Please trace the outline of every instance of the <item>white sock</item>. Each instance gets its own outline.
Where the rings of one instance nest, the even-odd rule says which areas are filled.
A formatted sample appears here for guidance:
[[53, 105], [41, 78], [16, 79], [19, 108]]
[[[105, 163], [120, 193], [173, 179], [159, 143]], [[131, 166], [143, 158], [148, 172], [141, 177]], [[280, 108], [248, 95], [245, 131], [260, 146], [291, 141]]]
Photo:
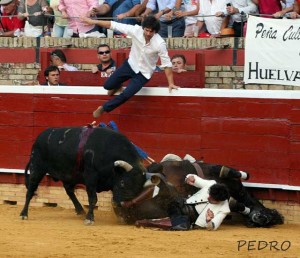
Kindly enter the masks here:
[[250, 212], [250, 208], [246, 207], [245, 206], [245, 210], [239, 213], [242, 213], [244, 215], [248, 215]]
[[247, 175], [248, 176], [246, 172], [240, 171], [239, 171], [241, 175], [242, 180], [243, 179], [247, 179]]

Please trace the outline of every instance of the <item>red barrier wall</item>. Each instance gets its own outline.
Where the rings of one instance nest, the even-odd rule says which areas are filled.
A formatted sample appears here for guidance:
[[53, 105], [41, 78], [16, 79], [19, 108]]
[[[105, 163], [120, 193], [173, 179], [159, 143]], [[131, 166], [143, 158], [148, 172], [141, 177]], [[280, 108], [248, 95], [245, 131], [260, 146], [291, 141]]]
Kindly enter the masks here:
[[[174, 153], [183, 157], [187, 152], [198, 159], [203, 158], [205, 162], [217, 163], [234, 167], [251, 173], [250, 182], [283, 185], [300, 186], [300, 97], [296, 99], [276, 98], [268, 98], [271, 93], [277, 96], [287, 91], [259, 91], [253, 98], [253, 91], [190, 89], [181, 89], [173, 96], [168, 94], [167, 88], [150, 88], [152, 93], [142, 92], [109, 114], [104, 114], [100, 121], [107, 123], [112, 120], [116, 122], [119, 128], [129, 139], [142, 148], [154, 159], [158, 161], [167, 153]], [[59, 87], [64, 93], [55, 94], [57, 87], [33, 87], [25, 86], [9, 87], [1, 86], [6, 89], [17, 89], [11, 92], [1, 92], [0, 101], [0, 168], [17, 169], [23, 169], [28, 161], [32, 144], [36, 136], [46, 127], [81, 126], [93, 121], [91, 113], [95, 108], [108, 99], [103, 90], [87, 87], [76, 87], [82, 89], [82, 94], [74, 93], [75, 87]], [[300, 201], [299, 192], [293, 191], [271, 190], [266, 189], [261, 192], [261, 196], [267, 199]], [[11, 176], [0, 173], [0, 182], [7, 182], [21, 183], [20, 175]], [[18, 89], [28, 89], [32, 89], [33, 93], [17, 93]], [[243, 96], [235, 97], [235, 92], [239, 92]], [[265, 99], [259, 93], [267, 95]]]

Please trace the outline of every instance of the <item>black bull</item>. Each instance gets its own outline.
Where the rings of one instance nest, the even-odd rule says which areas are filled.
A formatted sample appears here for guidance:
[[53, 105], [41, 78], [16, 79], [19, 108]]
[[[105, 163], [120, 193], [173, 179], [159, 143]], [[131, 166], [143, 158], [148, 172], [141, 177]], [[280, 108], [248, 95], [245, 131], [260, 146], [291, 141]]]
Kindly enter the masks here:
[[[27, 219], [29, 204], [39, 184], [45, 175], [47, 174], [56, 180], [62, 181], [66, 192], [74, 204], [76, 213], [79, 214], [85, 214], [82, 206], [79, 202], [74, 193], [74, 189], [77, 184], [85, 184], [88, 197], [89, 207], [86, 217], [85, 224], [94, 224], [94, 216], [93, 209], [97, 202], [97, 192], [112, 190], [113, 196], [113, 201], [117, 203], [132, 199], [140, 193], [146, 180], [145, 174], [147, 169], [142, 165], [141, 160], [133, 145], [124, 135], [105, 128], [95, 128], [90, 127], [50, 128], [42, 132], [37, 138], [32, 148], [31, 156], [25, 171], [25, 181], [27, 189], [26, 200], [24, 207], [20, 215], [21, 219]], [[30, 169], [30, 175], [27, 174]]]
[[[123, 206], [114, 206], [115, 213], [127, 223], [133, 223], [138, 220], [163, 218], [168, 216], [167, 211], [168, 204], [175, 198], [182, 197], [186, 197], [195, 193], [198, 189], [185, 183], [185, 178], [187, 174], [196, 174], [206, 179], [215, 180], [226, 185], [229, 191], [231, 197], [236, 200], [230, 204], [231, 211], [243, 211], [245, 206], [251, 209], [251, 213], [245, 216], [246, 220], [246, 225], [250, 227], [269, 227], [278, 224], [282, 224], [284, 220], [283, 216], [279, 212], [274, 209], [268, 209], [247, 191], [240, 179], [241, 174], [236, 169], [223, 166], [205, 163], [199, 161], [194, 165], [188, 161], [166, 161], [159, 164], [153, 164], [148, 167], [148, 171], [154, 174], [152, 177], [158, 184], [160, 191], [154, 198], [150, 198], [145, 193], [131, 201], [123, 203]], [[199, 166], [201, 167], [200, 172], [201, 175], [199, 175]]]

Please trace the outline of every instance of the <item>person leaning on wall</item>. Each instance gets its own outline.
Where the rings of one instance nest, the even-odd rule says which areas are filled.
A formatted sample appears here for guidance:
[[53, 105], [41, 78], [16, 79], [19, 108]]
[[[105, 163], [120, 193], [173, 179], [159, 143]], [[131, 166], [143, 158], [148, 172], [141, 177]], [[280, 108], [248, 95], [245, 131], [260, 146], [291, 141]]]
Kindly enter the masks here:
[[108, 44], [100, 44], [97, 48], [97, 57], [101, 63], [96, 66], [93, 66], [91, 70], [92, 70], [92, 73], [96, 73], [100, 72], [100, 76], [103, 77], [109, 77], [114, 72], [116, 68], [116, 64], [114, 60], [112, 59], [111, 54], [111, 50]]
[[174, 55], [173, 55], [171, 59], [172, 65], [172, 69], [174, 73], [180, 73], [188, 71], [186, 69], [186, 59], [184, 55], [180, 54], [176, 54]]
[[62, 50], [58, 49], [56, 49], [50, 53], [50, 57], [51, 59], [52, 65], [54, 65], [58, 67], [60, 71], [64, 70], [65, 71], [77, 71], [79, 70], [75, 67], [71, 65], [67, 64], [67, 59], [65, 55]]
[[39, 85], [44, 86], [64, 86], [65, 84], [60, 83], [60, 71], [58, 67], [53, 65], [51, 65], [44, 70], [44, 75], [46, 82]]

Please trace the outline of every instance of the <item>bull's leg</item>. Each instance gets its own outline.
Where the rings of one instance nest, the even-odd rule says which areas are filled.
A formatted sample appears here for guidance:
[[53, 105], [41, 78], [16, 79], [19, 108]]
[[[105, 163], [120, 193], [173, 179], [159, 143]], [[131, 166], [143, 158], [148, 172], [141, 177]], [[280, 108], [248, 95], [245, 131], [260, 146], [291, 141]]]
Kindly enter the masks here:
[[[30, 202], [34, 194], [37, 189], [40, 182], [43, 178], [45, 174], [46, 173], [40, 173], [38, 172], [34, 173], [32, 169], [30, 175], [28, 184], [27, 189], [25, 205], [24, 205], [23, 209], [20, 214], [20, 218], [24, 220], [27, 219], [28, 219], [28, 210]], [[41, 170], [36, 170], [39, 171]]]
[[86, 218], [84, 222], [85, 225], [93, 225], [94, 223], [94, 208], [97, 202], [97, 199], [96, 186], [89, 186], [91, 185], [87, 186], [87, 190], [89, 206], [88, 212], [86, 216]]
[[68, 184], [64, 182], [64, 187], [67, 194], [73, 203], [77, 215], [85, 215], [85, 212], [81, 204], [78, 200], [74, 192], [75, 185], [71, 184]]

